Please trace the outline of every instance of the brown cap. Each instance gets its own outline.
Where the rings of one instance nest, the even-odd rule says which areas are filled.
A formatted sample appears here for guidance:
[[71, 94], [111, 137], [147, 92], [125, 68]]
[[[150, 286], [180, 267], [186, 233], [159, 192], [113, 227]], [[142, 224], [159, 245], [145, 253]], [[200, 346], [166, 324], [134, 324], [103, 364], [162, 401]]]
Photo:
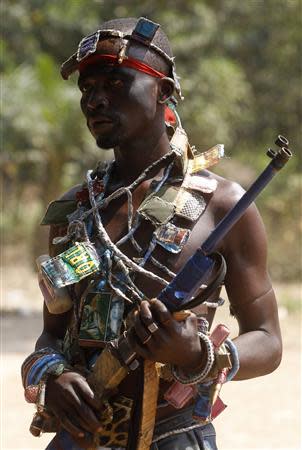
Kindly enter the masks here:
[[181, 99], [181, 93], [178, 78], [175, 69], [174, 58], [170, 56], [159, 47], [152, 42], [155, 34], [159, 27], [159, 25], [145, 18], [139, 18], [132, 32], [126, 32], [115, 29], [100, 29], [82, 39], [79, 44], [77, 51], [67, 60], [61, 65], [61, 74], [64, 79], [68, 79], [71, 74], [78, 70], [82, 61], [88, 58], [92, 55], [99, 54], [104, 54], [104, 49], [101, 43], [105, 41], [110, 41], [111, 45], [110, 53], [114, 53], [117, 57], [119, 63], [122, 63], [124, 59], [127, 59], [131, 43], [135, 43], [143, 46], [161, 56], [165, 62], [170, 68], [170, 77], [174, 80], [176, 91]]

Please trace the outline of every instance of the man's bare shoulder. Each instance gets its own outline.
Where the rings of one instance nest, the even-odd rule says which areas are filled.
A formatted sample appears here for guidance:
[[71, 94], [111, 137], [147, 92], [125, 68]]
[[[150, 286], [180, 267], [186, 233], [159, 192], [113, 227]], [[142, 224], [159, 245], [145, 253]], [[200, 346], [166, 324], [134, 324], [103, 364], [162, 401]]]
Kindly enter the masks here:
[[[223, 253], [227, 252], [230, 256], [236, 253], [242, 257], [241, 253], [244, 248], [245, 258], [258, 262], [254, 264], [262, 265], [266, 258], [266, 233], [262, 218], [255, 204], [256, 203], [252, 203], [228, 232], [221, 242], [220, 249]], [[217, 187], [208, 204], [208, 213], [216, 226], [237, 203], [241, 199], [245, 192], [242, 186], [238, 183], [215, 174], [209, 173], [212, 178], [217, 180]], [[249, 248], [246, 244], [249, 243]]]
[[214, 173], [209, 171], [204, 171], [204, 175], [209, 178], [217, 181], [217, 187], [211, 198], [210, 203], [211, 208], [213, 208], [219, 216], [225, 214], [235, 205], [245, 192], [242, 186], [238, 183], [232, 180], [230, 180]]

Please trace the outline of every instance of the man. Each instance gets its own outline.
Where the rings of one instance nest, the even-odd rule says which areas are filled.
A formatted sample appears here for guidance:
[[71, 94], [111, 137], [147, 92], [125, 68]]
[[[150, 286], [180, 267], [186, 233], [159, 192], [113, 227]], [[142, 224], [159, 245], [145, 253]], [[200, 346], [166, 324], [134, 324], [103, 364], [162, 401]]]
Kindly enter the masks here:
[[[97, 448], [101, 445], [112, 448], [145, 448], [139, 439], [143, 432], [144, 398], [149, 383], [142, 384], [144, 360], [161, 363], [161, 373], [152, 449], [216, 449], [215, 434], [211, 421], [218, 373], [222, 375], [238, 369], [235, 379], [240, 380], [266, 375], [276, 369], [280, 362], [282, 346], [275, 297], [266, 268], [266, 238], [261, 218], [253, 204], [215, 249], [225, 258], [227, 269], [224, 282], [233, 313], [238, 321], [240, 332], [232, 344], [224, 345], [226, 334], [216, 348], [213, 335], [209, 340], [209, 330], [219, 298], [220, 281], [205, 304], [177, 319], [157, 297], [165, 285], [183, 266], [212, 230], [244, 193], [240, 186], [205, 170], [221, 156], [221, 146], [201, 156], [193, 154], [174, 110], [174, 94], [181, 95], [171, 50], [167, 38], [159, 26], [146, 19], [121, 19], [103, 23], [99, 31], [81, 41], [78, 51], [61, 67], [64, 79], [75, 71], [79, 72], [78, 86], [82, 93], [81, 107], [89, 129], [101, 149], [114, 149], [114, 163], [88, 172], [86, 185], [75, 187], [49, 208], [43, 223], [50, 224], [50, 257], [60, 255], [69, 248], [68, 256], [50, 260], [41, 283], [45, 294], [44, 329], [36, 344], [36, 351], [23, 364], [23, 378], [28, 397], [31, 387], [39, 384], [38, 411], [42, 412], [41, 392], [46, 393], [44, 417], [55, 419], [60, 430], [47, 449], [65, 449]], [[127, 342], [140, 364], [125, 377], [104, 401], [96, 394], [90, 374], [101, 348], [121, 335], [125, 329]], [[116, 408], [121, 408], [121, 397], [131, 418], [126, 424], [130, 435], [104, 439], [109, 436], [116, 417]], [[182, 403], [175, 405], [175, 398], [167, 393], [173, 383], [182, 393], [184, 386], [194, 386], [193, 393]], [[67, 280], [66, 257], [82, 276], [78, 282]], [[220, 347], [228, 360], [220, 371], [214, 370]], [[48, 286], [45, 274], [52, 280], [61, 279], [55, 289]], [[96, 271], [86, 269], [93, 267], [94, 257], [101, 264]], [[197, 400], [209, 414], [198, 413]], [[85, 242], [85, 247], [79, 247], [77, 242]], [[197, 298], [206, 288], [201, 286]], [[123, 435], [125, 423], [120, 429]]]

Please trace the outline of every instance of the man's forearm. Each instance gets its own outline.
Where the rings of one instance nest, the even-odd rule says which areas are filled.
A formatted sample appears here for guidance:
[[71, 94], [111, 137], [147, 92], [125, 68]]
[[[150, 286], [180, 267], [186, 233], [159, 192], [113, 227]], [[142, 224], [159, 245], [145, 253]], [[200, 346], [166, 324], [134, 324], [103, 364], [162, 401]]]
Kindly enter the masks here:
[[266, 375], [274, 371], [280, 365], [282, 354], [282, 343], [281, 338], [270, 334], [264, 330], [257, 330], [242, 334], [235, 339], [234, 340], [239, 354], [240, 368], [234, 379], [237, 380], [243, 380]]
[[61, 351], [62, 347], [62, 340], [54, 336], [47, 332], [43, 331], [36, 343], [35, 348], [36, 351], [43, 348], [47, 347], [51, 347], [55, 350]]

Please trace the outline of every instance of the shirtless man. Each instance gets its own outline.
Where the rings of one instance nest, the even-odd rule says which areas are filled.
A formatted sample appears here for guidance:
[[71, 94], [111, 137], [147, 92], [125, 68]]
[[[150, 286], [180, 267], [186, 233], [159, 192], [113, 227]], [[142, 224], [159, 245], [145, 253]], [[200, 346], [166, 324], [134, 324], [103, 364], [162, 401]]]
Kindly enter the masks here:
[[[129, 186], [154, 162], [160, 160], [132, 191], [133, 218], [137, 217], [137, 211], [146, 197], [160, 181], [179, 187], [183, 181], [183, 172], [172, 167], [167, 180], [163, 179], [173, 158], [162, 158], [171, 152], [170, 139], [165, 121], [166, 104], [179, 88], [168, 40], [160, 28], [153, 29], [149, 21], [141, 21], [146, 28], [137, 26], [137, 19], [120, 19], [102, 24], [101, 30], [112, 30], [107, 34], [94, 35], [82, 43], [77, 60], [73, 56], [61, 69], [65, 79], [75, 70], [79, 71], [78, 85], [82, 94], [81, 107], [89, 129], [101, 149], [114, 149], [115, 162], [107, 178], [104, 195], [107, 197], [121, 187]], [[231, 308], [239, 324], [239, 336], [233, 341], [237, 348], [240, 367], [234, 379], [241, 380], [265, 375], [276, 369], [280, 363], [282, 348], [276, 301], [266, 266], [266, 239], [264, 227], [256, 207], [252, 205], [223, 240], [217, 250], [226, 258], [227, 270], [224, 282]], [[202, 315], [211, 325], [214, 314], [214, 308], [198, 308], [181, 322], [176, 321], [163, 303], [157, 300], [143, 300], [133, 316], [133, 327], [129, 335], [129, 341], [136, 354], [143, 359], [172, 365], [190, 377], [204, 364], [206, 350], [198, 334], [197, 315]], [[188, 259], [208, 236], [213, 228], [243, 194], [243, 188], [204, 169], [198, 176], [216, 188], [202, 194], [205, 208], [196, 220], [180, 215], [172, 218], [175, 228], [189, 230], [189, 239], [177, 253], [162, 245], [157, 245], [152, 255], [161, 265], [154, 265], [148, 257], [144, 268], [156, 275], [170, 281], [172, 272], [177, 273]], [[73, 439], [74, 444], [65, 444], [63, 436], [54, 439], [47, 449], [66, 448], [85, 448], [84, 437], [100, 430], [99, 414], [101, 407], [86, 379], [85, 373], [71, 367], [67, 371], [46, 377], [46, 405]], [[164, 404], [157, 411], [154, 436], [182, 428], [188, 429], [157, 440], [150, 449], [216, 449], [214, 428], [211, 423], [194, 427], [191, 422], [181, 422], [182, 410], [175, 410], [170, 404]], [[44, 306], [44, 329], [36, 344], [36, 350], [49, 348], [59, 351], [72, 317], [72, 309], [61, 314], [53, 314]], [[127, 195], [122, 195], [100, 210], [101, 220], [112, 242], [116, 243], [126, 234], [129, 215]], [[146, 215], [140, 214], [140, 225], [135, 233], [135, 239], [142, 250], [140, 254], [129, 238], [118, 248], [135, 262], [143, 257], [151, 241], [155, 225]], [[135, 285], [149, 299], [154, 299], [164, 287], [155, 279], [146, 278], [143, 274], [136, 274]], [[134, 370], [119, 384], [119, 393], [129, 398], [135, 398], [139, 383], [139, 370]], [[50, 230], [50, 255], [55, 256], [67, 247], [53, 246], [53, 238], [66, 235], [66, 226], [52, 224]], [[60, 200], [68, 202], [79, 198], [80, 186], [76, 186]], [[79, 282], [73, 291], [74, 298], [79, 298], [85, 283]], [[162, 420], [176, 415], [178, 419], [169, 427], [164, 428]], [[161, 379], [159, 403], [169, 383]], [[90, 239], [98, 246], [94, 222]], [[158, 326], [155, 332], [148, 331], [153, 323]], [[217, 300], [219, 293], [215, 293], [211, 300]], [[93, 349], [81, 347], [84, 353]], [[125, 34], [115, 34], [112, 29]]]

